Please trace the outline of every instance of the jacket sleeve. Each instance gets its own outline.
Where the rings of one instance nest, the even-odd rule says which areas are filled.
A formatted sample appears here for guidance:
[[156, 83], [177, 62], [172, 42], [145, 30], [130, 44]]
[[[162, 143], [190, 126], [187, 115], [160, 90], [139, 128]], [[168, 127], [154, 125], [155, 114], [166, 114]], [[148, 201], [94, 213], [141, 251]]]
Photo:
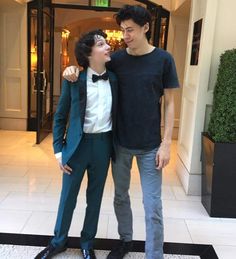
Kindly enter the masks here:
[[54, 118], [53, 125], [53, 143], [54, 153], [57, 153], [62, 151], [63, 144], [64, 140], [64, 137], [66, 133], [66, 128], [68, 119], [69, 111], [70, 113], [71, 97], [71, 86], [68, 80], [63, 80], [62, 87], [62, 91]]

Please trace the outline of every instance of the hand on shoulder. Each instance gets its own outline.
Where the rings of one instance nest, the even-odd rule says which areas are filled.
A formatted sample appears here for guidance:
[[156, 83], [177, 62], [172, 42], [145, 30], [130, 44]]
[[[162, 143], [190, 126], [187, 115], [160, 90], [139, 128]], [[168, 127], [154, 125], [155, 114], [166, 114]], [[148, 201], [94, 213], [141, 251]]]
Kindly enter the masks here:
[[69, 81], [72, 82], [78, 81], [77, 80], [79, 76], [79, 68], [76, 66], [68, 66], [70, 67], [66, 67], [66, 68], [63, 72], [63, 78], [64, 78]]

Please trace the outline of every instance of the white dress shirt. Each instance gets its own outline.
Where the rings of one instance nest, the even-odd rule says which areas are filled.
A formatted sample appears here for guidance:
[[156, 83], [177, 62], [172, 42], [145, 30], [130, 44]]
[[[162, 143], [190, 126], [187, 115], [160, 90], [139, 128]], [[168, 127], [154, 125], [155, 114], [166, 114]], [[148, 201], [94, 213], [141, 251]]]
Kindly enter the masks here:
[[[112, 128], [111, 112], [112, 102], [112, 98], [110, 85], [109, 80], [99, 80], [95, 82], [92, 81], [92, 74], [99, 75], [99, 74], [94, 71], [89, 67], [87, 70], [87, 99], [85, 117], [83, 131], [86, 133], [98, 133], [110, 131]], [[101, 75], [107, 71], [104, 71]]]
[[[95, 82], [92, 81], [92, 74], [100, 75], [104, 74], [106, 71], [100, 74], [97, 73], [88, 66], [87, 73], [87, 98], [85, 116], [83, 131], [86, 133], [99, 133], [106, 132], [112, 130], [112, 120], [111, 115], [112, 101], [112, 97], [110, 84], [109, 80], [99, 80]], [[62, 154], [60, 152], [55, 154], [57, 159], [61, 158]]]

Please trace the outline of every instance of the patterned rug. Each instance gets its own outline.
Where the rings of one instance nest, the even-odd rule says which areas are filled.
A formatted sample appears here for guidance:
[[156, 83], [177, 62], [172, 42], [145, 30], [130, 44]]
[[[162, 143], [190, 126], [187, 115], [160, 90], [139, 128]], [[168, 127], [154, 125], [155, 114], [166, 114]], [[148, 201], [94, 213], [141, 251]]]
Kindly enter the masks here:
[[[42, 247], [27, 246], [9, 245], [0, 245], [0, 258], [3, 259], [33, 259], [42, 249]], [[79, 249], [67, 249], [66, 251], [54, 257], [56, 259], [78, 259], [82, 258]], [[200, 259], [200, 256], [180, 255], [175, 255], [167, 254], [169, 255], [164, 255], [164, 259]], [[144, 259], [145, 257], [144, 253], [138, 252], [133, 252], [128, 254], [125, 258], [126, 259]], [[100, 250], [96, 250], [95, 253], [97, 257], [97, 259], [106, 259], [107, 255], [108, 255], [109, 251]]]

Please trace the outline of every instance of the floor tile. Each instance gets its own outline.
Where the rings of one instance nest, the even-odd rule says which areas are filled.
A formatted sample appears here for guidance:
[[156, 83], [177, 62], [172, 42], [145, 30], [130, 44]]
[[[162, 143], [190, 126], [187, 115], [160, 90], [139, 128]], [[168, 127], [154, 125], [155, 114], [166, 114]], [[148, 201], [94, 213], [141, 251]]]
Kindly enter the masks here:
[[168, 172], [166, 168], [163, 173], [163, 180], [162, 178], [163, 185], [176, 186], [181, 186], [180, 180], [179, 179], [177, 175], [173, 172]]
[[102, 213], [107, 214], [113, 214], [114, 212], [113, 201], [113, 197], [103, 197], [102, 201], [101, 208]]
[[107, 238], [112, 239], [119, 239], [118, 229], [117, 220], [115, 216], [116, 215], [109, 215], [108, 220], [108, 225]]
[[[36, 211], [38, 212], [33, 212], [29, 219], [22, 230], [21, 229], [21, 233], [28, 234], [49, 235], [53, 235], [55, 224], [56, 222], [57, 212], [40, 212]], [[72, 236], [79, 237], [83, 226], [85, 211], [82, 212], [84, 213], [74, 213], [72, 220], [71, 226], [70, 227], [69, 236]], [[108, 222], [108, 216], [106, 215], [101, 215], [99, 219], [98, 228], [96, 237], [99, 238], [106, 238], [107, 234]]]
[[201, 201], [201, 196], [196, 196], [186, 195], [185, 191], [183, 190], [182, 186], [173, 186], [171, 187], [174, 193], [174, 195], [176, 198], [176, 200], [183, 201]]
[[57, 213], [55, 212], [38, 211], [34, 211], [27, 222], [24, 227], [21, 231], [21, 233], [28, 234], [48, 235], [53, 235], [54, 226], [56, 221], [56, 217]]
[[[1, 188], [1, 184], [0, 187], [0, 204], [1, 202], [2, 201], [6, 198], [9, 193], [8, 191], [3, 191]], [[0, 179], [0, 181], [1, 181], [1, 180]]]
[[48, 186], [49, 185], [49, 181], [42, 180], [45, 178], [37, 178], [19, 177], [15, 177], [11, 176], [13, 177], [0, 177], [0, 189], [6, 191], [11, 192], [9, 191], [15, 192], [19, 192], [17, 191], [30, 193], [33, 192], [44, 192]]
[[20, 183], [17, 183], [13, 184], [0, 184], [0, 187], [1, 189], [6, 191], [21, 192], [31, 193], [38, 192], [40, 193], [45, 192], [48, 186], [48, 184], [35, 184], [37, 185], [32, 184]]
[[164, 238], [165, 242], [184, 243], [192, 243], [192, 240], [186, 224], [184, 220], [176, 219], [172, 219], [164, 218]]
[[230, 222], [226, 222], [224, 223], [219, 220], [204, 221], [202, 220], [186, 220], [186, 223], [193, 241], [195, 243], [204, 244], [224, 245], [222, 246], [227, 245], [236, 246], [236, 224]]
[[0, 168], [0, 177], [3, 176], [8, 177], [12, 177], [16, 176], [17, 177], [21, 177], [25, 176], [28, 170], [28, 167], [27, 166], [15, 165], [1, 165]]
[[[69, 233], [69, 236], [73, 236], [77, 237], [80, 236], [81, 231], [83, 227], [85, 210], [83, 213], [74, 213], [72, 222]], [[99, 238], [105, 238], [107, 237], [108, 225], [108, 215], [100, 215], [99, 219], [97, 232], [96, 237]]]
[[27, 172], [26, 176], [31, 177], [51, 178], [50, 179], [56, 178], [61, 179], [62, 175], [62, 173], [59, 168], [60, 167], [56, 168], [47, 166], [42, 166], [43, 165], [39, 166], [29, 166], [29, 168]]
[[52, 195], [41, 193], [35, 193], [15, 192], [11, 192], [0, 204], [0, 209], [13, 209], [21, 211], [23, 210], [30, 211], [56, 211], [58, 206], [59, 201], [59, 197], [56, 195]]
[[7, 165], [12, 158], [12, 156], [10, 155], [1, 154], [0, 165]]
[[145, 222], [145, 217], [140, 217], [134, 216], [133, 221], [133, 230], [134, 228], [133, 239], [136, 240], [144, 240], [146, 239]]
[[142, 190], [141, 185], [138, 181], [138, 183], [132, 183], [130, 187], [130, 196], [134, 198], [138, 198], [142, 199], [143, 193], [142, 195]]
[[233, 259], [235, 257], [236, 253], [236, 246], [221, 246], [215, 245], [213, 246], [216, 252], [218, 257], [220, 258], [218, 259]]
[[[145, 235], [146, 237], [145, 230], [145, 221], [144, 217], [140, 216], [136, 216], [134, 217], [133, 218], [133, 236], [134, 240], [145, 240]], [[108, 222], [108, 227], [107, 238], [114, 239], [119, 239], [118, 229], [117, 220], [115, 216], [110, 214]]]
[[52, 180], [47, 178], [38, 176], [30, 175], [27, 173], [25, 176], [20, 178], [20, 183], [26, 183], [30, 185], [44, 184], [48, 184], [49, 185], [52, 181]]
[[163, 185], [162, 188], [162, 200], [176, 200], [175, 196], [171, 187], [169, 186], [167, 186]]
[[45, 192], [46, 193], [53, 193], [59, 195], [61, 191], [62, 185], [62, 180], [59, 178], [55, 179], [55, 178], [51, 180], [50, 179], [50, 183], [47, 188]]
[[[164, 236], [165, 242], [193, 243], [190, 234], [184, 221], [184, 220], [165, 219], [164, 222]], [[145, 217], [136, 217], [136, 215], [133, 219], [133, 235], [135, 240], [145, 240], [146, 233], [145, 232]], [[119, 236], [117, 230], [117, 221], [115, 217], [116, 216], [109, 216], [108, 233], [108, 238], [112, 238], [116, 239], [120, 237]], [[178, 233], [178, 235], [175, 234]]]
[[164, 217], [174, 218], [179, 219], [194, 219], [209, 218], [209, 217], [206, 211], [200, 202], [184, 201], [179, 201], [163, 200], [163, 213]]
[[21, 230], [24, 226], [29, 218], [31, 214], [31, 212], [15, 210], [4, 210], [0, 209], [0, 232], [13, 233], [20, 233]]
[[143, 217], [144, 215], [144, 209], [142, 199], [139, 199], [131, 197], [131, 207], [133, 215], [138, 216], [136, 217], [141, 216]]

